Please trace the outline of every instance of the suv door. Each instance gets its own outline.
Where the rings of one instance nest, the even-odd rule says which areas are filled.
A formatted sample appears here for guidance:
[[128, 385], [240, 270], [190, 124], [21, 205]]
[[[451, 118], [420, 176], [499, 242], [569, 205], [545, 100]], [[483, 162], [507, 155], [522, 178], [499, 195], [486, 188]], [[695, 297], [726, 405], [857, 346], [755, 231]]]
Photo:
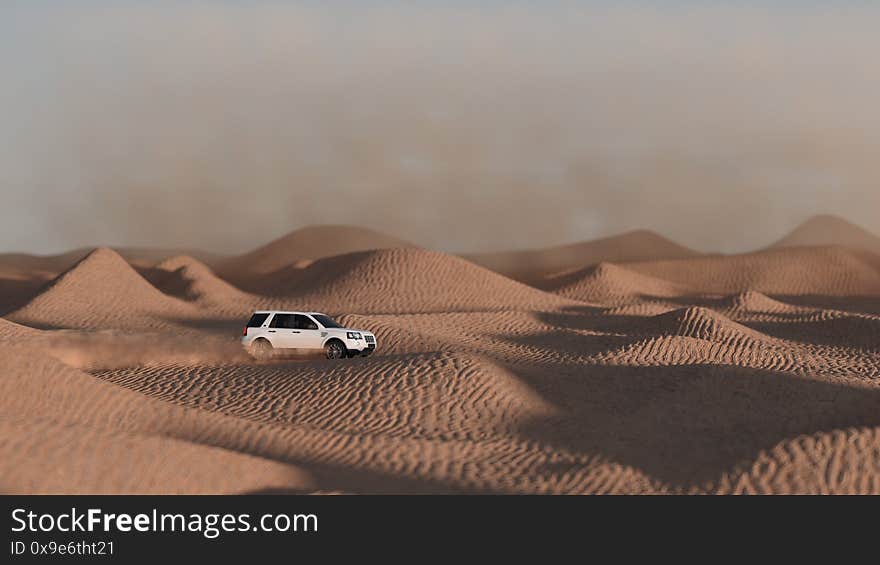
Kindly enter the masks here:
[[290, 314], [278, 313], [274, 315], [267, 331], [270, 335], [270, 339], [275, 347], [282, 348], [302, 348], [306, 347], [302, 344], [300, 333], [295, 327], [295, 314]]
[[297, 346], [309, 349], [321, 349], [323, 339], [318, 324], [309, 316], [301, 314], [294, 314], [294, 325], [299, 334], [299, 342], [303, 345]]

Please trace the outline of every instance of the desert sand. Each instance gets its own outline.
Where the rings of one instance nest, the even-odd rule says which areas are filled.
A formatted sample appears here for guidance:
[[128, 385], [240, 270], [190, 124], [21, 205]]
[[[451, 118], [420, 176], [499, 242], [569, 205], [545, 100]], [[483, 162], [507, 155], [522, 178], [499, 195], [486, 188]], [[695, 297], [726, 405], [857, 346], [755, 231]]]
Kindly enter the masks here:
[[[703, 255], [645, 230], [562, 247], [457, 257], [357, 227], [321, 226], [300, 230], [244, 255], [224, 257], [190, 250], [85, 249], [54, 256], [0, 254], [0, 492], [14, 493], [880, 493], [880, 248], [876, 236], [835, 218], [821, 216], [766, 249], [739, 255]], [[242, 325], [256, 308], [317, 309], [378, 335], [376, 355], [351, 360], [295, 359], [254, 360], [237, 344]]]

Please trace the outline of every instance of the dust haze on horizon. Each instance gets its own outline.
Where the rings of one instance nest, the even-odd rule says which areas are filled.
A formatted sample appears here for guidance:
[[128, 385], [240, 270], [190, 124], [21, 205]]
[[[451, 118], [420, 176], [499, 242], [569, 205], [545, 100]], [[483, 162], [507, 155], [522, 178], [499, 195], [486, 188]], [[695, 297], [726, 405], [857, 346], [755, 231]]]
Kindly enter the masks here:
[[55, 252], [93, 244], [185, 247], [241, 252], [306, 224], [359, 224], [445, 251], [474, 251], [542, 246], [600, 237], [633, 229], [651, 229], [697, 250], [735, 252], [768, 245], [814, 214], [836, 214], [876, 232], [880, 174], [880, 66], [879, 7], [857, 2], [823, 5], [777, 1], [765, 6], [680, 1], [659, 8], [646, 2], [302, 2], [87, 2], [4, 2], [0, 9], [0, 191], [0, 251]]

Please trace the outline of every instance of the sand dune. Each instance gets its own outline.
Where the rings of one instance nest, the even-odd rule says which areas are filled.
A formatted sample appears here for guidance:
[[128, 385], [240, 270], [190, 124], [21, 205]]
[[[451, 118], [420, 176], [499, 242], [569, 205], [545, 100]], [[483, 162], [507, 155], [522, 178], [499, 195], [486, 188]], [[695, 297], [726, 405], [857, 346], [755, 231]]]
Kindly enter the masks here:
[[7, 316], [11, 320], [42, 327], [79, 328], [142, 328], [161, 327], [171, 320], [192, 314], [192, 307], [185, 302], [165, 295], [140, 276], [121, 256], [107, 248], [99, 248], [89, 254], [70, 269], [57, 277], [38, 295], [26, 305]]
[[142, 270], [144, 277], [164, 293], [187, 301], [195, 302], [201, 307], [215, 310], [240, 304], [250, 304], [257, 299], [220, 278], [206, 265], [189, 256], [181, 255], [169, 258], [151, 268]]
[[880, 296], [880, 271], [877, 264], [878, 256], [867, 252], [837, 246], [827, 247], [809, 247], [773, 250], [732, 256], [710, 256], [670, 261], [628, 262], [627, 269], [689, 288], [694, 293], [732, 294], [751, 290], [768, 294], [789, 295]]
[[735, 312], [770, 313], [776, 314], [791, 313], [795, 313], [805, 309], [776, 300], [760, 292], [749, 290], [728, 297], [723, 301], [719, 305]]
[[303, 227], [248, 253], [216, 262], [215, 267], [218, 273], [231, 280], [244, 280], [276, 271], [298, 261], [319, 259], [349, 253], [376, 249], [412, 247], [410, 243], [369, 229], [351, 226], [333, 225]]
[[592, 303], [609, 304], [629, 303], [648, 297], [658, 298], [680, 296], [687, 294], [689, 290], [683, 285], [648, 276], [611, 263], [601, 263], [596, 266], [548, 278], [542, 282], [541, 288], [574, 299]]
[[34, 349], [0, 346], [0, 355], [4, 368], [3, 377], [0, 381], [0, 429], [5, 430], [0, 436], [2, 488], [8, 492], [237, 492], [274, 485], [279, 488], [309, 488], [310, 478], [295, 467], [239, 453], [227, 439], [237, 423], [149, 398], [110, 384], [70, 368]]
[[547, 278], [560, 273], [590, 266], [603, 262], [617, 262], [683, 258], [697, 256], [697, 252], [684, 247], [653, 232], [645, 230], [638, 230], [612, 237], [548, 248], [531, 250], [522, 250], [462, 255], [466, 259], [511, 278], [532, 285], [541, 286]]
[[[10, 259], [4, 270], [19, 307], [0, 320], [0, 486], [3, 492], [199, 493], [226, 492], [637, 493], [880, 493], [880, 258], [869, 251], [842, 246], [788, 247], [732, 256], [660, 255], [676, 252], [661, 241], [637, 234], [616, 249], [615, 237], [571, 255], [531, 252], [537, 289], [454, 255], [408, 247], [373, 234], [332, 227], [304, 230], [225, 264], [236, 268], [232, 278], [214, 263], [184, 254], [126, 260], [116, 252], [102, 247], [55, 273], [63, 260]], [[236, 342], [249, 311], [263, 307], [323, 310], [347, 324], [376, 332], [380, 348], [371, 358], [340, 361], [313, 359], [253, 360]], [[393, 248], [354, 251], [342, 235], [357, 235], [358, 245]], [[611, 263], [612, 251], [623, 257], [651, 260]]]
[[[52, 278], [67, 270], [98, 248], [78, 249], [56, 255], [34, 255], [19, 253], [12, 253], [0, 254], [0, 276], [7, 275], [11, 273], [23, 273], [29, 276], [40, 275]], [[203, 262], [218, 262], [223, 256], [203, 251], [139, 247], [117, 247], [112, 249], [129, 263], [136, 266], [151, 266], [171, 257], [184, 254], [194, 257]]]
[[790, 233], [769, 247], [771, 249], [791, 247], [834, 245], [844, 246], [880, 254], [880, 237], [860, 227], [838, 217], [830, 215], [821, 215], [812, 218], [800, 225]]
[[[291, 465], [167, 437], [116, 432], [88, 426], [81, 426], [36, 419], [9, 420], [0, 416], [0, 475], [4, 480], [4, 492], [9, 494], [173, 494], [239, 493], [255, 492], [276, 488], [283, 491], [309, 491], [313, 488], [309, 476]], [[35, 476], [34, 471], [52, 469], [51, 473]]]
[[411, 248], [392, 249], [352, 253], [319, 260], [303, 269], [287, 269], [267, 277], [261, 293], [284, 298], [294, 304], [320, 304], [325, 309], [336, 312], [415, 312], [505, 309], [524, 309], [564, 304], [567, 300], [511, 280], [457, 257], [438, 252]]
[[[237, 378], [238, 367], [229, 365], [183, 370], [188, 378], [181, 380], [179, 367], [160, 366], [149, 372], [133, 369], [99, 372], [100, 377], [124, 386], [170, 398], [184, 398], [181, 389], [199, 390], [200, 394], [187, 396], [194, 408], [218, 403], [227, 407], [226, 412], [246, 419], [310, 427], [353, 435], [378, 435], [416, 439], [475, 439], [483, 434], [508, 433], [523, 419], [551, 413], [553, 409], [534, 394], [514, 376], [489, 360], [472, 355], [427, 353], [370, 358], [355, 364], [328, 366], [323, 362], [302, 363], [292, 375], [289, 366], [264, 366], [248, 380]], [[255, 405], [245, 399], [256, 391], [265, 402]], [[360, 399], [355, 405], [352, 398]]]
[[724, 477], [718, 489], [720, 494], [771, 494], [776, 492], [792, 490], [796, 492], [823, 494], [859, 494], [880, 492], [880, 427], [868, 428], [852, 428], [787, 440], [760, 454], [753, 463]]
[[768, 336], [735, 322], [722, 314], [707, 308], [699, 307], [689, 307], [668, 312], [649, 319], [649, 326], [653, 326], [653, 332], [663, 335], [675, 335], [725, 343], [735, 341], [769, 341]]
[[[55, 255], [0, 254], [0, 314], [6, 314], [22, 307], [39, 293], [44, 286], [71, 268], [99, 248], [88, 248]], [[151, 268], [157, 263], [183, 253], [179, 250], [144, 248], [118, 248], [112, 249], [131, 265], [140, 268]], [[202, 260], [215, 262], [219, 256], [199, 251], [191, 252]]]

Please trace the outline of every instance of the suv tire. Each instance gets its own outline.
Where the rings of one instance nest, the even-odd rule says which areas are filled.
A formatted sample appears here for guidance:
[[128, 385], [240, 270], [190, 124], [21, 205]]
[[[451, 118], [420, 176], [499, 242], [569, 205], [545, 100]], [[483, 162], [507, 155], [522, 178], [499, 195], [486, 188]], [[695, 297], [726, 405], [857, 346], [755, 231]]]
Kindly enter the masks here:
[[337, 339], [331, 339], [325, 346], [325, 352], [327, 359], [342, 359], [348, 357], [348, 352], [343, 342]]

